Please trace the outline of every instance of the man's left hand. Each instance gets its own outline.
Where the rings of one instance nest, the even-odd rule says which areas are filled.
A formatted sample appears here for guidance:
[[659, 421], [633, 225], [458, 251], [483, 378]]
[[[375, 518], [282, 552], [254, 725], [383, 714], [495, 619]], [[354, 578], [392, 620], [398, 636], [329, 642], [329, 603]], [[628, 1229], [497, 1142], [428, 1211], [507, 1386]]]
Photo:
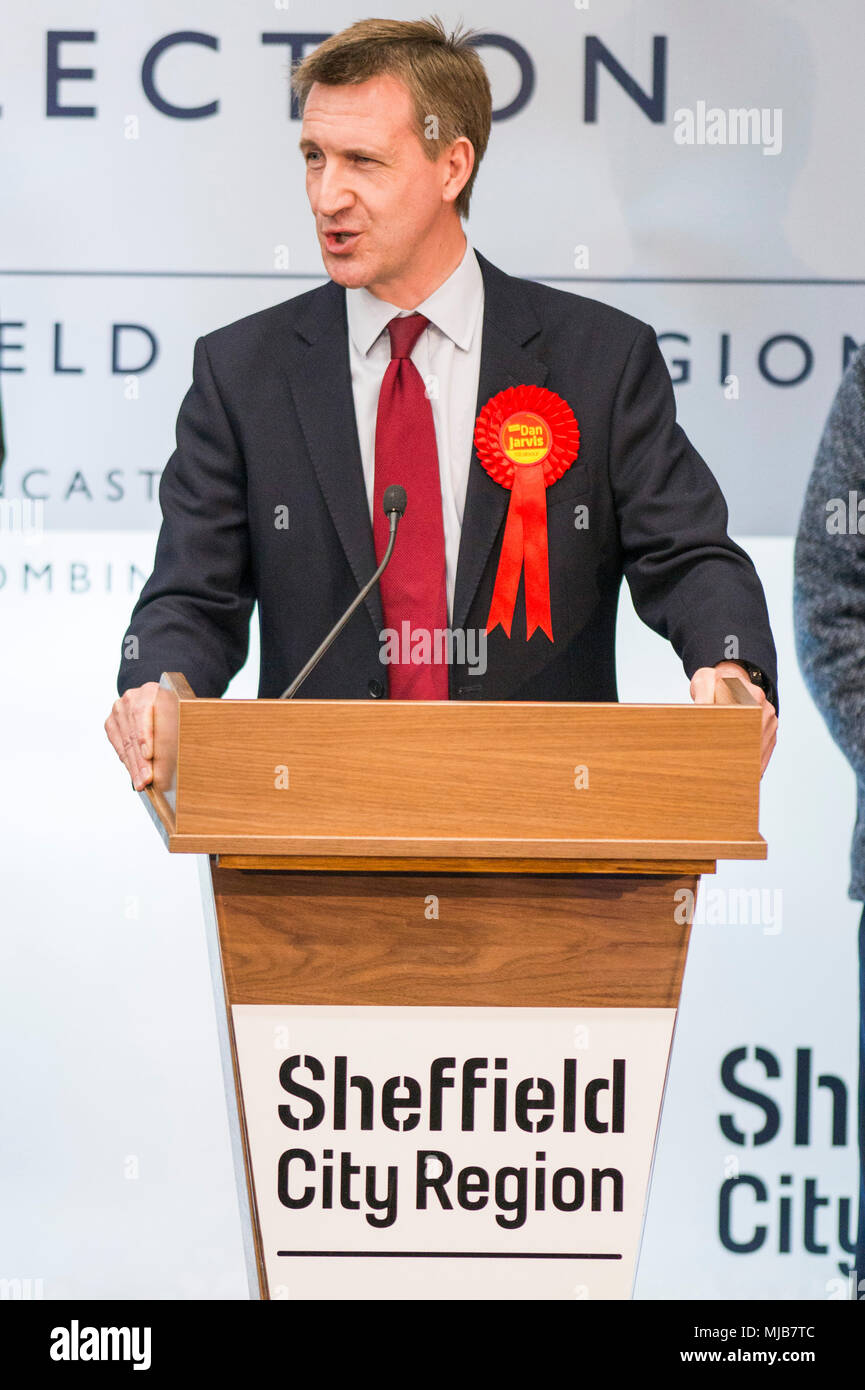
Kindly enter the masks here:
[[690, 692], [693, 702], [711, 704], [716, 703], [716, 693], [723, 678], [736, 677], [742, 679], [748, 691], [761, 707], [762, 719], [761, 750], [761, 778], [765, 771], [776, 743], [778, 722], [776, 711], [761, 688], [753, 684], [742, 666], [732, 661], [722, 661], [715, 666], [699, 668], [691, 679]]

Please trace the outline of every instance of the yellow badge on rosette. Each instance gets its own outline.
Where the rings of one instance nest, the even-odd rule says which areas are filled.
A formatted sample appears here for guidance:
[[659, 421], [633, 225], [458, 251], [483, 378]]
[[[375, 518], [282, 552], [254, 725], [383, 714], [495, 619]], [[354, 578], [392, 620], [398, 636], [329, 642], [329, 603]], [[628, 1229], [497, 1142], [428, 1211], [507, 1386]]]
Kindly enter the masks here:
[[499, 623], [510, 638], [521, 572], [525, 573], [527, 641], [538, 627], [553, 641], [550, 600], [546, 497], [546, 488], [559, 479], [577, 458], [581, 436], [576, 418], [568, 403], [555, 393], [539, 386], [521, 385], [500, 392], [486, 403], [476, 422], [474, 440], [479, 459], [493, 480], [512, 493], [486, 631], [491, 632]]

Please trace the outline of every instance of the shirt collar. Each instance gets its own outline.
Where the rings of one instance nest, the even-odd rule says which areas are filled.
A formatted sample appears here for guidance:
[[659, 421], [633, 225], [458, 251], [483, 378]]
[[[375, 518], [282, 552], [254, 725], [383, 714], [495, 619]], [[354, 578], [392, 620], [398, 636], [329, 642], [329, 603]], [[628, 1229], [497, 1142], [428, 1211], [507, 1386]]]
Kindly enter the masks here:
[[403, 310], [377, 297], [364, 287], [346, 289], [346, 303], [349, 333], [356, 350], [363, 355], [367, 354], [394, 315], [420, 312], [465, 352], [470, 348], [479, 312], [483, 302], [483, 277], [473, 247], [467, 242], [464, 258], [448, 278], [426, 300], [411, 311]]

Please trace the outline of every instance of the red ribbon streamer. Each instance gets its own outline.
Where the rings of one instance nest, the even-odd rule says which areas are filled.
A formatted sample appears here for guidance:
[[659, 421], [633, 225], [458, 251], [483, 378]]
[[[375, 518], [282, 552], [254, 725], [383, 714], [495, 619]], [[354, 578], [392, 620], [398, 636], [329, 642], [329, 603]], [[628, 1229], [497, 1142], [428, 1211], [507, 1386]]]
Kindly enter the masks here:
[[486, 628], [488, 634], [499, 624], [510, 638], [521, 571], [525, 568], [526, 635], [527, 641], [539, 627], [552, 642], [546, 507], [546, 489], [543, 462], [531, 465], [520, 465], [516, 467], [495, 585]]

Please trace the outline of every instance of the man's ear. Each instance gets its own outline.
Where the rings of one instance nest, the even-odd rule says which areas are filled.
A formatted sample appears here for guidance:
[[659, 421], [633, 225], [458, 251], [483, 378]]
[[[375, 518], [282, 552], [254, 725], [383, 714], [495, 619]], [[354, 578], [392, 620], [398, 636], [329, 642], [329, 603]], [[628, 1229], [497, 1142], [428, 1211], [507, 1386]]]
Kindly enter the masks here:
[[441, 157], [447, 161], [447, 179], [443, 194], [444, 201], [455, 203], [471, 176], [475, 163], [474, 147], [468, 137], [460, 136]]

